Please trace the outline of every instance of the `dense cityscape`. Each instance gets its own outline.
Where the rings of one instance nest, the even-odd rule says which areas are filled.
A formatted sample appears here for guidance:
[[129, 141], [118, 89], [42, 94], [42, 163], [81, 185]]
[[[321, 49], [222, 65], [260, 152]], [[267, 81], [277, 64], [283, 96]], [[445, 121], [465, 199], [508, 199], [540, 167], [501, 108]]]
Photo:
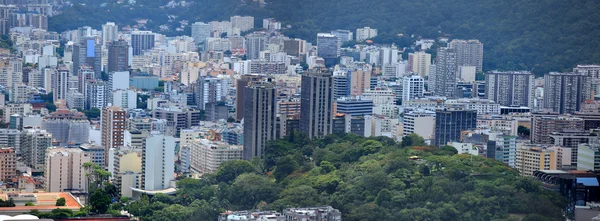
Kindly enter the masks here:
[[[60, 14], [56, 1], [40, 0], [0, 0], [0, 219], [97, 220], [216, 220], [220, 221], [365, 220], [600, 220], [600, 64], [578, 63], [570, 70], [556, 70], [541, 74], [526, 70], [486, 70], [484, 41], [441, 33], [435, 38], [413, 36], [409, 46], [378, 42], [378, 26], [314, 33], [310, 40], [284, 35], [295, 28], [274, 18], [261, 18], [240, 14], [221, 21], [181, 21], [176, 33], [190, 31], [182, 36], [163, 35], [172, 27], [165, 25], [154, 31], [145, 27], [149, 20], [139, 19], [135, 26], [109, 20], [98, 27], [86, 26], [59, 32], [49, 29], [49, 19]], [[186, 7], [186, 2], [173, 1], [165, 7]], [[265, 1], [254, 1], [263, 7]]]

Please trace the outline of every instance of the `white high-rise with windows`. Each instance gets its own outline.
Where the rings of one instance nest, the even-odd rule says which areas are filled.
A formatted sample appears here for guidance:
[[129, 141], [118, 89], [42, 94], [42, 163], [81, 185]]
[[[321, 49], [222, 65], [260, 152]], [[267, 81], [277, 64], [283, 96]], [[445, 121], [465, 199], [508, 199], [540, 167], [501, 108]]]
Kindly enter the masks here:
[[235, 32], [237, 28], [237, 31], [241, 32], [248, 31], [254, 28], [254, 17], [250, 16], [239, 16], [235, 15], [237, 16], [232, 16], [230, 19], [233, 30], [234, 28], [234, 32]]
[[118, 40], [118, 26], [113, 22], [107, 22], [106, 24], [102, 25], [102, 40], [105, 46], [107, 42], [108, 43]]
[[192, 39], [193, 37], [195, 44], [199, 44], [203, 42], [208, 38], [211, 36], [211, 25], [207, 23], [201, 22], [196, 22], [191, 25], [192, 32]]
[[377, 29], [373, 29], [369, 27], [365, 27], [363, 28], [358, 28], [356, 31], [356, 41], [360, 42], [368, 39], [376, 37], [378, 33]]
[[143, 145], [142, 168], [142, 190], [162, 190], [170, 187], [170, 183], [174, 178], [174, 166], [175, 144], [175, 138], [171, 136], [167, 136], [155, 131], [145, 139]]
[[403, 77], [402, 82], [403, 87], [401, 88], [403, 89], [402, 94], [402, 101], [408, 101], [416, 98], [420, 98], [423, 97], [424, 93], [424, 86], [425, 82], [423, 78], [421, 76], [417, 75], [410, 75], [412, 76], [407, 76]]

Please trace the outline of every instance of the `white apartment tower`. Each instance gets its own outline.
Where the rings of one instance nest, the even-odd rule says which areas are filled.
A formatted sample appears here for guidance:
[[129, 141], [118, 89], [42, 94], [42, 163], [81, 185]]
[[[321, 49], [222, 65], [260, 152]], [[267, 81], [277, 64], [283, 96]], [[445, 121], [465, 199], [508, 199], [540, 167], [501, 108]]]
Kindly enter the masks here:
[[416, 98], [420, 98], [424, 96], [424, 86], [425, 82], [423, 78], [421, 76], [417, 75], [413, 75], [411, 76], [407, 76], [403, 77], [402, 82], [403, 87], [401, 88], [403, 89], [402, 94], [402, 101], [408, 101]]
[[152, 134], [144, 140], [142, 162], [142, 190], [162, 190], [170, 187], [170, 181], [174, 179], [174, 168], [175, 138], [171, 136], [167, 136], [154, 131]]
[[356, 31], [356, 41], [360, 42], [368, 39], [376, 37], [378, 33], [377, 30], [378, 29], [373, 29], [369, 27], [366, 27], [362, 28], [358, 28]]

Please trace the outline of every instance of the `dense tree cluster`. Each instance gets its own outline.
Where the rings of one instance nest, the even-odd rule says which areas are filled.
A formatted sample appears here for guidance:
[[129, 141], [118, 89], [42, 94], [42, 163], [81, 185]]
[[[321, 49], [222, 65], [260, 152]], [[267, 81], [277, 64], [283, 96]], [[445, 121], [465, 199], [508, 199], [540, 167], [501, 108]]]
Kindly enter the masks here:
[[[150, 19], [144, 28], [158, 31], [160, 25], [167, 24], [171, 29], [162, 32], [169, 35], [190, 35], [190, 26], [178, 32], [179, 20], [197, 21], [228, 20], [230, 16], [238, 14], [255, 16], [257, 26], [261, 25], [262, 18], [273, 17], [283, 22], [284, 26], [291, 25], [290, 29], [283, 30], [286, 35], [303, 38], [315, 43], [316, 32], [326, 32], [336, 29], [347, 29], [354, 30], [359, 27], [370, 26], [379, 30], [379, 36], [372, 40], [376, 43], [395, 43], [400, 46], [408, 46], [416, 37], [436, 38], [447, 33], [451, 38], [479, 39], [485, 44], [484, 69], [517, 70], [530, 70], [538, 74], [567, 70], [581, 63], [600, 63], [600, 54], [594, 52], [600, 50], [600, 26], [599, 1], [587, 0], [557, 0], [539, 1], [517, 0], [502, 1], [486, 0], [461, 0], [455, 1], [433, 0], [387, 0], [375, 1], [347, 0], [268, 0], [265, 8], [247, 0], [201, 0], [189, 1], [190, 6], [173, 8], [165, 7], [170, 0], [138, 0], [135, 5], [128, 5], [123, 3], [86, 0], [76, 0], [72, 6], [67, 9], [60, 15], [52, 17], [49, 22], [50, 30], [62, 31], [88, 25], [96, 28], [108, 21], [115, 21], [120, 25], [135, 25], [137, 19], [143, 18]], [[179, 18], [169, 20], [168, 15], [175, 15]]]
[[125, 209], [145, 220], [216, 220], [219, 213], [228, 210], [247, 210], [251, 209], [276, 210], [291, 207], [330, 205], [342, 212], [344, 220], [519, 220], [525, 218], [529, 220], [562, 220], [561, 208], [566, 206], [565, 199], [555, 193], [542, 190], [539, 183], [529, 178], [519, 176], [518, 172], [495, 160], [466, 155], [456, 155], [454, 149], [446, 147], [440, 148], [425, 146], [423, 139], [415, 135], [407, 136], [401, 143], [385, 137], [367, 138], [351, 135], [331, 135], [321, 139], [311, 141], [301, 134], [293, 133], [289, 137], [268, 143], [265, 160], [256, 159], [249, 161], [228, 161], [214, 174], [207, 174], [198, 180], [186, 178], [178, 182], [178, 190], [175, 196], [159, 195], [149, 198], [145, 196], [140, 200], [128, 204]]

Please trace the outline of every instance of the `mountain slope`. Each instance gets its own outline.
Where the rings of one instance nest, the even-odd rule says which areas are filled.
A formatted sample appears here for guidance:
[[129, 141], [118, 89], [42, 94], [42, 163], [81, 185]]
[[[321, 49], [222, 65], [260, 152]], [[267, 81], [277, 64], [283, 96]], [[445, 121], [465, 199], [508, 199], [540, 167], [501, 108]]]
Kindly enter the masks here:
[[[266, 8], [261, 8], [250, 0], [194, 0], [192, 6], [175, 8], [161, 7], [155, 6], [166, 5], [167, 1], [139, 0], [134, 6], [126, 7], [112, 2], [102, 8], [86, 0], [87, 6], [78, 6], [67, 9], [64, 14], [51, 18], [50, 25], [51, 30], [62, 31], [87, 24], [97, 27], [105, 21], [116, 21], [122, 24], [133, 24], [136, 18], [151, 18], [148, 28], [157, 30], [159, 25], [166, 24], [176, 27], [179, 20], [197, 21], [226, 20], [229, 16], [237, 14], [254, 15], [257, 19], [257, 27], [263, 17], [274, 17], [293, 28], [283, 31], [290, 36], [303, 38], [314, 42], [317, 32], [338, 29], [347, 29], [354, 30], [359, 27], [368, 26], [379, 29], [381, 37], [375, 43], [388, 43], [397, 39], [396, 34], [401, 33], [407, 36], [414, 35], [433, 39], [443, 34], [449, 34], [453, 38], [472, 38], [479, 39], [485, 44], [484, 69], [529, 70], [539, 74], [555, 71], [569, 70], [577, 64], [586, 63], [600, 63], [600, 22], [600, 1], [586, 0], [457, 0], [453, 1], [437, 0], [385, 0], [373, 1], [351, 0], [267, 0]], [[183, 32], [170, 31], [165, 33], [172, 35], [186, 34], [190, 32], [188, 27]], [[177, 19], [169, 21], [166, 15], [178, 15]]]

